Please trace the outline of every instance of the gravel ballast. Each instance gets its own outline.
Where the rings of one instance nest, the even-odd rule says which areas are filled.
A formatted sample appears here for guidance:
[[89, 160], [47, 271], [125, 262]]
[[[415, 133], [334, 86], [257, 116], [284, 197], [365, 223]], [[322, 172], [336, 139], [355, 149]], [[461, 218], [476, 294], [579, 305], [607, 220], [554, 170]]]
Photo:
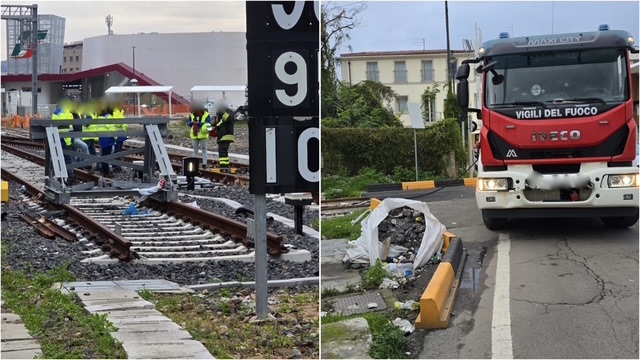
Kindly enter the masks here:
[[[19, 218], [20, 212], [18, 206], [21, 195], [16, 183], [10, 183], [10, 202], [2, 206], [2, 211], [8, 213], [1, 225], [2, 245], [7, 247], [6, 254], [3, 260], [3, 265], [29, 273], [34, 272], [47, 271], [65, 264], [69, 264], [69, 270], [76, 275], [78, 281], [165, 279], [183, 285], [191, 285], [230, 281], [250, 281], [255, 279], [255, 268], [253, 263], [233, 261], [148, 265], [124, 262], [106, 265], [90, 264], [79, 262], [91, 256], [81, 252], [87, 250], [86, 246], [80, 243], [68, 243], [61, 239], [49, 240], [36, 233], [33, 228]], [[296, 235], [293, 229], [275, 222], [269, 225], [269, 231], [283, 236], [283, 242], [311, 252], [313, 260], [301, 263], [277, 260], [269, 260], [269, 279], [273, 280], [315, 276], [319, 275], [318, 240], [308, 236]], [[232, 214], [232, 210], [225, 205], [211, 200], [197, 199], [198, 206], [205, 210], [219, 213], [225, 216]], [[287, 205], [279, 204], [268, 205], [269, 211], [292, 218], [285, 213]], [[239, 188], [231, 190], [226, 188], [227, 192], [248, 193], [246, 189]], [[209, 190], [197, 190], [197, 194], [205, 194]], [[238, 198], [233, 199], [239, 202]]]

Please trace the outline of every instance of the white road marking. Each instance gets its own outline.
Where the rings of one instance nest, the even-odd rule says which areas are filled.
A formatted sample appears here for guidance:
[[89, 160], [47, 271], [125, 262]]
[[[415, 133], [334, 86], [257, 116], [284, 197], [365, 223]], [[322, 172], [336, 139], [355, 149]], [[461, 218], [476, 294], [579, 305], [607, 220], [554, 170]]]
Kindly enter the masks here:
[[492, 358], [505, 359], [513, 359], [510, 313], [510, 239], [508, 234], [500, 233], [497, 248], [497, 265], [493, 307], [492, 330]]

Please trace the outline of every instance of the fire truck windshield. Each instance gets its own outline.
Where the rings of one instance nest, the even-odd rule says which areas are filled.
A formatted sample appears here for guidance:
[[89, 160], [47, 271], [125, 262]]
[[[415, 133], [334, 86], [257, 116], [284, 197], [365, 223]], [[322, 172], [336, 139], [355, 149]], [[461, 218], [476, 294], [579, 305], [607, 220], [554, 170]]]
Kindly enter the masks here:
[[629, 99], [628, 77], [626, 51], [619, 49], [596, 49], [592, 50], [565, 52], [560, 51], [534, 54], [499, 55], [488, 58], [487, 62], [497, 62], [493, 68], [498, 75], [503, 75], [503, 79], [488, 71], [485, 75], [486, 92], [485, 105], [490, 108], [516, 107], [570, 103], [591, 103], [595, 102], [604, 104], [621, 102]]

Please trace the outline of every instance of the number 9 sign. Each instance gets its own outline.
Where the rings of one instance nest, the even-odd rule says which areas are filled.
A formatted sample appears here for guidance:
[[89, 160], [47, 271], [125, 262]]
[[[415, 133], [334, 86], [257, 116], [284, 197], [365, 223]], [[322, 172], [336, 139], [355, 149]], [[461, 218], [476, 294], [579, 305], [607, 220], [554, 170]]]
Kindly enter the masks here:
[[251, 1], [247, 3], [247, 24], [249, 83], [249, 101], [253, 115], [276, 116], [318, 116], [318, 86], [319, 12], [319, 2], [307, 1], [264, 2]]

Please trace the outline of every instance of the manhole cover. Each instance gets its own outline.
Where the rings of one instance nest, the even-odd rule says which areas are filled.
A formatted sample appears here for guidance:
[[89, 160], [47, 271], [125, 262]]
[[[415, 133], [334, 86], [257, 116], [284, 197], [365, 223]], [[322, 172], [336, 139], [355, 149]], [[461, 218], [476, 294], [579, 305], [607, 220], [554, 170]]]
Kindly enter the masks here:
[[387, 305], [379, 292], [372, 292], [363, 294], [346, 297], [327, 301], [333, 308], [332, 312], [341, 314], [345, 316], [383, 310], [387, 309]]

